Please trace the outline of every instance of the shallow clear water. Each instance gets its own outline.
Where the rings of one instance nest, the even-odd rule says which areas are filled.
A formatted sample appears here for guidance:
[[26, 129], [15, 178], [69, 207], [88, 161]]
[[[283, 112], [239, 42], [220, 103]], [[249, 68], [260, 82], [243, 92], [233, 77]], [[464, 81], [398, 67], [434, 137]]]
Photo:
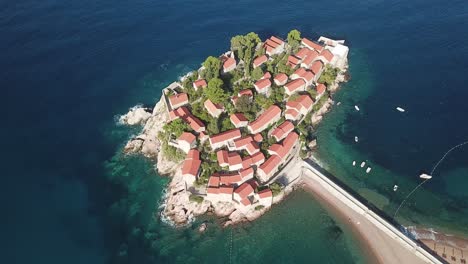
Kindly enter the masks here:
[[[200, 258], [215, 262], [227, 260], [231, 229], [222, 230], [213, 226], [206, 235], [200, 236], [193, 229], [175, 230], [156, 220], [154, 215], [167, 180], [156, 175], [150, 162], [139, 157], [123, 158], [118, 155], [124, 142], [138, 131], [116, 126], [114, 117], [137, 103], [153, 105], [163, 87], [184, 73], [197, 67], [206, 56], [219, 54], [228, 48], [230, 36], [255, 30], [264, 38], [274, 33], [283, 36], [293, 27], [312, 38], [322, 35], [346, 39], [351, 48], [350, 60], [352, 79], [335, 97], [344, 103], [333, 110], [318, 130], [319, 156], [329, 169], [388, 212], [392, 212], [396, 204], [419, 181], [415, 177], [421, 169], [429, 169], [450, 146], [467, 139], [468, 131], [466, 120], [466, 77], [468, 53], [466, 45], [467, 4], [463, 1], [360, 1], [290, 1], [272, 4], [266, 1], [130, 1], [0, 1], [0, 66], [0, 87], [4, 93], [2, 106], [6, 115], [2, 124], [2, 199], [5, 213], [1, 219], [3, 259], [9, 263], [47, 262], [52, 263], [152, 262], [195, 261]], [[249, 257], [259, 261], [285, 262], [289, 260], [343, 263], [362, 261], [362, 255], [346, 228], [338, 223], [344, 234], [335, 238], [340, 232], [324, 210], [308, 195], [297, 193], [255, 223], [233, 229], [231, 262], [241, 262]], [[467, 149], [460, 149], [441, 164], [438, 174], [402, 210], [399, 219], [409, 223], [424, 223], [466, 233]], [[353, 160], [368, 160], [374, 169], [368, 176], [349, 166]], [[404, 115], [393, 110], [398, 104], [408, 110]], [[396, 194], [390, 190], [395, 182], [401, 186]], [[352, 106], [358, 102], [362, 112], [353, 112]], [[353, 144], [354, 135], [360, 136], [360, 144]]]

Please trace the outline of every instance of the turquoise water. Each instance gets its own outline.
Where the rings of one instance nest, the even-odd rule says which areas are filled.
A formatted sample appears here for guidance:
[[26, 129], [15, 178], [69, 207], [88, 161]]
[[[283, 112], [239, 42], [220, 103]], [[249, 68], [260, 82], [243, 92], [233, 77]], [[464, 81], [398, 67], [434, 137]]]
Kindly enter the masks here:
[[[321, 35], [346, 39], [351, 49], [350, 59], [352, 79], [334, 98], [343, 104], [334, 109], [318, 129], [318, 155], [327, 168], [390, 214], [408, 191], [418, 183], [419, 170], [431, 168], [448, 148], [466, 139], [468, 133], [466, 76], [468, 56], [465, 27], [468, 11], [465, 1], [416, 0], [412, 1], [286, 1], [275, 3], [264, 1], [121, 1], [21, 0], [17, 1], [0, 1], [1, 64], [0, 79], [5, 117], [2, 123], [2, 196], [4, 214], [1, 220], [3, 263], [162, 263], [180, 261], [242, 262], [249, 258], [263, 262], [303, 262], [348, 263], [364, 261], [362, 252], [348, 230], [338, 220], [334, 220], [306, 193], [296, 193], [256, 222], [236, 227], [232, 229], [220, 229], [213, 218], [206, 234], [199, 235], [194, 226], [178, 230], [158, 221], [157, 209], [168, 179], [156, 175], [151, 162], [140, 157], [123, 158], [120, 153], [124, 143], [139, 130], [117, 126], [114, 118], [139, 102], [152, 107], [165, 86], [183, 74], [198, 67], [205, 57], [226, 51], [231, 36], [255, 30], [263, 39], [273, 34], [283, 36], [292, 28], [297, 28], [312, 39]], [[410, 224], [418, 223], [467, 234], [467, 149], [461, 149], [449, 156], [441, 165], [433, 180], [427, 183], [401, 211], [398, 220]], [[353, 159], [369, 161], [374, 169], [368, 176], [350, 166]], [[408, 110], [404, 115], [393, 110], [398, 104]], [[396, 194], [390, 190], [396, 182], [401, 187]], [[358, 103], [362, 110], [358, 114], [351, 108]], [[354, 135], [360, 136], [360, 144], [353, 144]]]

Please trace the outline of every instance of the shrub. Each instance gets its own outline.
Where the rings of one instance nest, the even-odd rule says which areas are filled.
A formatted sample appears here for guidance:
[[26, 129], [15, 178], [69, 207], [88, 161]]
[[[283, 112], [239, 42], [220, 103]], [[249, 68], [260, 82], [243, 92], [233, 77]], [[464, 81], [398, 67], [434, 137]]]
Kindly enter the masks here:
[[262, 208], [266, 208], [262, 205], [259, 205], [255, 207], [255, 210], [258, 211], [264, 209]]
[[198, 203], [202, 203], [204, 200], [204, 198], [200, 196], [192, 194], [189, 197], [189, 201]]
[[279, 183], [275, 182], [273, 183], [268, 187], [271, 189], [273, 197], [274, 196], [276, 196], [281, 193], [282, 189], [282, 187]]

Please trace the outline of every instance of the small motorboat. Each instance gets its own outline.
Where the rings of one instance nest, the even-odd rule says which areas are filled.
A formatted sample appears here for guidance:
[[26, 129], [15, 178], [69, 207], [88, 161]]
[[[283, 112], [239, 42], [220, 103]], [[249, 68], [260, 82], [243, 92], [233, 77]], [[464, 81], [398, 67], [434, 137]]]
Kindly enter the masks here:
[[419, 176], [422, 180], [423, 179], [427, 180], [432, 178], [432, 176], [425, 173], [423, 173]]
[[353, 161], [352, 165], [355, 166], [356, 165], [356, 161]]
[[405, 112], [405, 109], [404, 109], [400, 107], [396, 107], [396, 111], [397, 110], [400, 112]]
[[358, 143], [359, 139], [356, 135], [354, 139], [356, 143], [357, 141]]
[[356, 105], [354, 106], [357, 111], [360, 111], [360, 108]]
[[398, 187], [398, 185], [394, 185], [393, 190], [395, 193], [397, 191]]
[[371, 171], [371, 167], [369, 167], [366, 169], [366, 173], [369, 173]]
[[366, 163], [363, 161], [360, 166], [362, 169], [364, 167]]
[[338, 102], [337, 105], [338, 106], [342, 103], [340, 102]]

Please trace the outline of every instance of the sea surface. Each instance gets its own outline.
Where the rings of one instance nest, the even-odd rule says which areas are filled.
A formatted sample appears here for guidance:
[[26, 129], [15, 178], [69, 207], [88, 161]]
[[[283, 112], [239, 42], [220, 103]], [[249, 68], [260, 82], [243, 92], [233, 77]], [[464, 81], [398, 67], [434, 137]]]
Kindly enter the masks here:
[[[198, 67], [205, 57], [219, 54], [228, 49], [230, 36], [255, 31], [264, 39], [273, 34], [284, 37], [291, 28], [298, 28], [306, 37], [315, 38], [321, 35], [346, 40], [351, 49], [349, 58], [351, 79], [333, 98], [340, 102], [317, 129], [319, 147], [315, 155], [327, 169], [390, 215], [409, 192], [420, 183], [418, 176], [421, 170], [430, 171], [449, 148], [468, 139], [467, 97], [468, 69], [468, 5], [465, 0], [325, 1], [154, 1], [146, 0], [124, 1], [19, 0], [0, 2], [0, 82], [3, 113], [1, 153], [3, 183], [0, 191], [4, 208], [0, 223], [2, 263], [241, 263], [249, 261], [263, 263], [315, 262], [320, 263], [366, 263], [365, 253], [345, 224], [334, 218], [306, 192], [296, 192], [253, 223], [222, 229], [213, 217], [198, 218], [192, 225], [182, 229], [175, 229], [162, 221], [157, 214], [168, 179], [157, 175], [151, 162], [139, 156], [126, 157], [121, 154], [122, 145], [140, 128], [125, 128], [116, 122], [118, 116], [137, 104], [153, 106], [165, 86], [185, 73]], [[401, 222], [468, 236], [468, 147], [452, 151], [438, 167], [432, 178], [409, 198], [396, 217]], [[364, 161], [372, 167], [371, 174], [351, 165], [353, 160]], [[208, 221], [208, 231], [200, 235], [196, 229], [201, 221]], [[406, 108], [406, 113], [396, 112], [397, 105]], [[354, 111], [354, 105], [359, 105], [361, 112]], [[400, 187], [393, 193], [394, 183]]]

